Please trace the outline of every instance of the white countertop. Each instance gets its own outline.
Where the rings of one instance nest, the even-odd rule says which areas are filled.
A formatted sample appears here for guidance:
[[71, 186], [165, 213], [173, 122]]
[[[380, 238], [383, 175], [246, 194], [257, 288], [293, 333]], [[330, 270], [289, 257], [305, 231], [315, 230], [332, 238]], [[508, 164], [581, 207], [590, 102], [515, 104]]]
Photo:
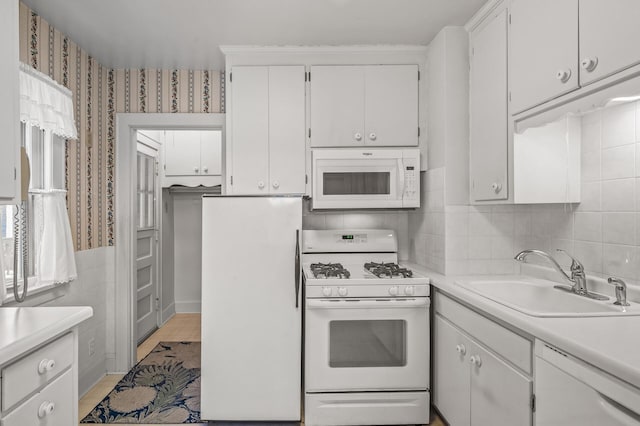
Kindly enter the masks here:
[[1, 365], [42, 344], [54, 337], [63, 333], [79, 324], [93, 315], [93, 309], [89, 307], [0, 307], [0, 365]]
[[612, 317], [555, 318], [543, 318], [530, 316], [490, 300], [456, 285], [455, 281], [474, 278], [498, 278], [485, 276], [446, 276], [436, 273], [413, 263], [410, 267], [429, 277], [435, 287], [487, 314], [509, 324], [523, 332], [557, 347], [590, 364], [640, 389], [640, 316]]

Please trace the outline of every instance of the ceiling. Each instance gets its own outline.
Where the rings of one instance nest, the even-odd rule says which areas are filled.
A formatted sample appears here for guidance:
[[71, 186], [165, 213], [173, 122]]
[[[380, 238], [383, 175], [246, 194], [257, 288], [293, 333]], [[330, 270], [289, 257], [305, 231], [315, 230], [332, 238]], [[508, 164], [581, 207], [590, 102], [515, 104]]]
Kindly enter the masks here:
[[446, 25], [463, 25], [486, 0], [22, 0], [25, 4], [82, 47], [102, 64], [111, 68], [165, 68], [224, 69], [224, 58], [218, 47], [222, 45], [343, 45], [366, 44], [426, 44]]

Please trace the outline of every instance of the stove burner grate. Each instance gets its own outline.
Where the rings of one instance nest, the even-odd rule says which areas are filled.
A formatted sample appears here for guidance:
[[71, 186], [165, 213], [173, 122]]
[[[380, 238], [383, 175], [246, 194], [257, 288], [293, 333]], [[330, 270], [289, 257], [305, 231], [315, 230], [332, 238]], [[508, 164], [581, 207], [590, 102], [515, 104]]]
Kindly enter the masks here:
[[315, 278], [335, 278], [346, 279], [350, 278], [350, 272], [346, 269], [339, 263], [313, 263], [309, 266]]
[[379, 278], [393, 278], [395, 277], [410, 278], [413, 276], [413, 272], [409, 269], [400, 267], [397, 263], [385, 263], [367, 262], [364, 266], [366, 270], [367, 270]]

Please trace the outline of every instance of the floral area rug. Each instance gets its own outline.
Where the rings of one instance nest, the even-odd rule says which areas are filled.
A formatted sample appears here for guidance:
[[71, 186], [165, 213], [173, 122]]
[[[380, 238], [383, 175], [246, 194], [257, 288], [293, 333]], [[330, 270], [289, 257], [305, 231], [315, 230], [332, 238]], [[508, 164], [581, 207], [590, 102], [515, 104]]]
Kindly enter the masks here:
[[109, 394], [80, 422], [83, 423], [152, 424], [200, 423], [200, 393], [201, 371], [200, 352], [201, 346], [199, 342], [160, 342], [151, 353], [130, 370]]

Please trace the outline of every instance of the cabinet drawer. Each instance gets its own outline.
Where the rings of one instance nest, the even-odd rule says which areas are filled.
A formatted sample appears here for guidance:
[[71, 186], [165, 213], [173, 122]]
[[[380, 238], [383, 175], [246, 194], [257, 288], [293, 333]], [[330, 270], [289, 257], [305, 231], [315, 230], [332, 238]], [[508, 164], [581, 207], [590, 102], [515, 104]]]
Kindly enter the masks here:
[[44, 385], [66, 368], [72, 365], [74, 352], [74, 342], [72, 332], [46, 345], [16, 362], [9, 365], [2, 370], [2, 411], [6, 411], [21, 400]]
[[69, 370], [58, 378], [11, 413], [2, 420], [1, 426], [67, 426], [76, 424], [77, 420], [73, 418], [75, 411], [73, 405], [78, 403], [72, 398], [73, 392], [73, 377], [72, 370]]
[[532, 370], [532, 342], [458, 303], [438, 292], [435, 303], [436, 311], [448, 320], [465, 331], [474, 338], [482, 343], [525, 372], [531, 374]]

